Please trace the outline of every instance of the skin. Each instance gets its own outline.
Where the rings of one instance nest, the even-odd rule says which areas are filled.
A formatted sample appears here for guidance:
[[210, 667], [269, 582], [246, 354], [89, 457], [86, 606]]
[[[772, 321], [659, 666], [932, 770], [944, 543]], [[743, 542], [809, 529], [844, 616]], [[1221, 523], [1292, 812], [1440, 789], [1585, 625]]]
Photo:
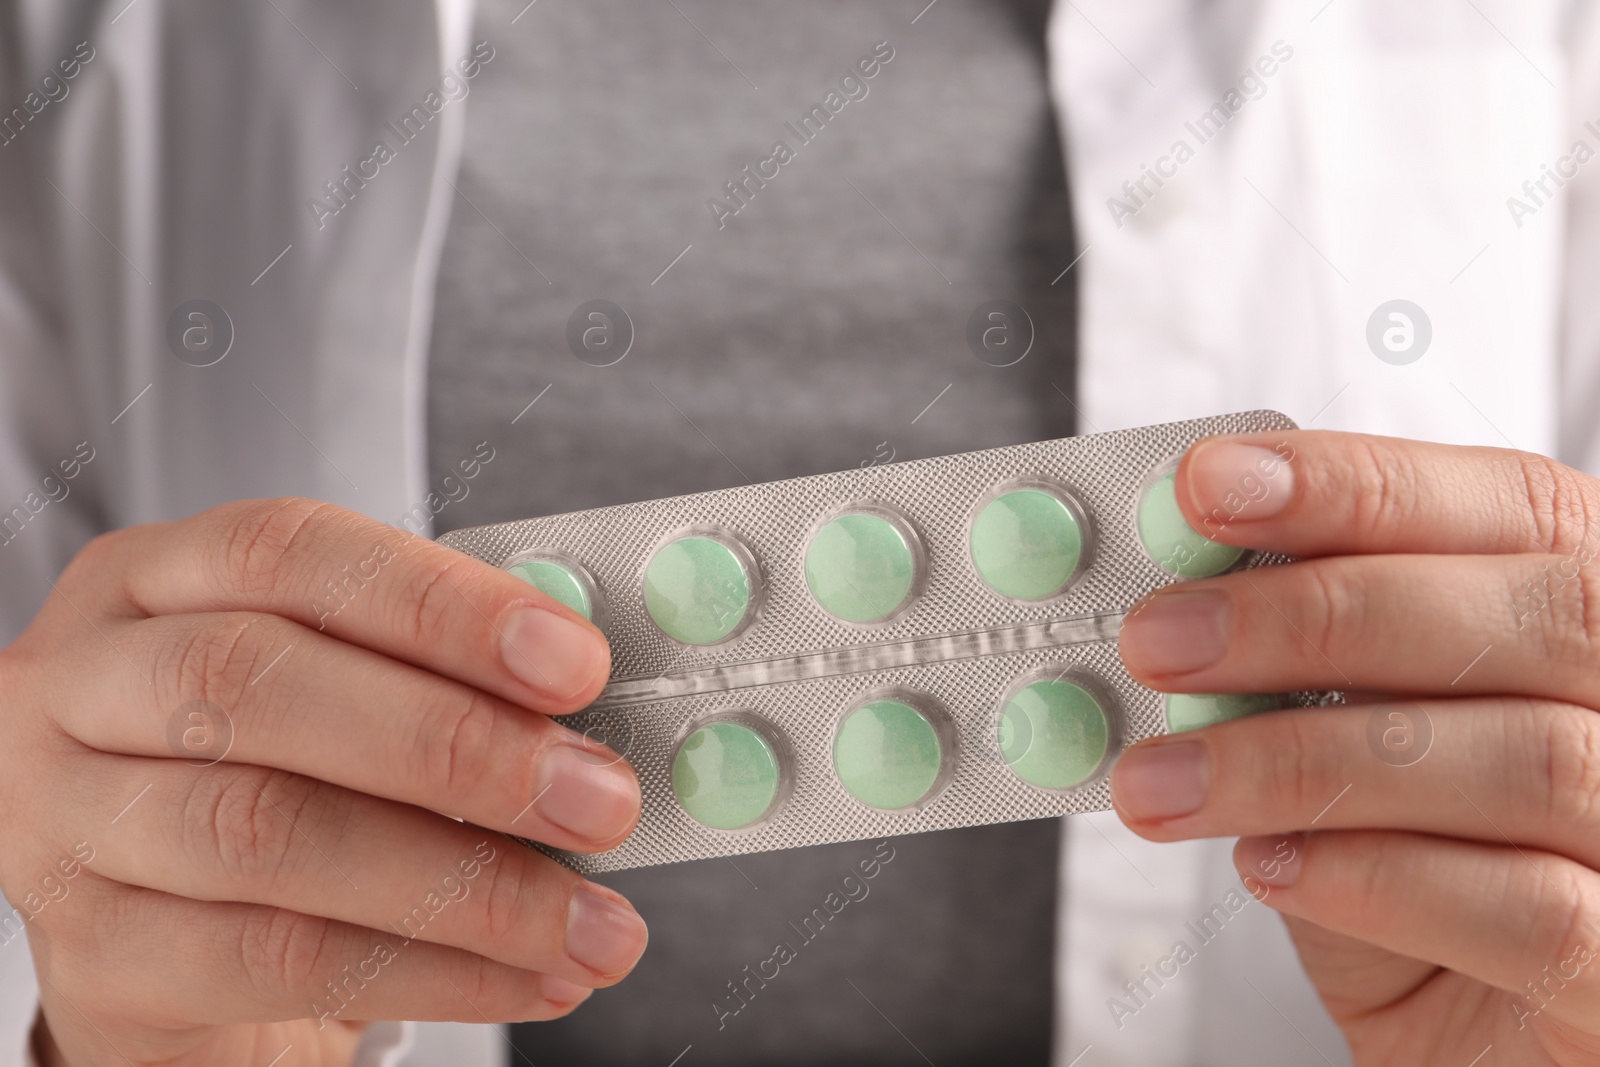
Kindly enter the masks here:
[[[1469, 1064], [1492, 1044], [1494, 1063], [1577, 1066], [1600, 1057], [1600, 608], [1594, 523], [1600, 515], [1600, 482], [1542, 457], [1504, 450], [1459, 448], [1345, 434], [1297, 432], [1210, 440], [1191, 448], [1178, 473], [1178, 498], [1190, 524], [1227, 543], [1302, 557], [1301, 562], [1178, 584], [1151, 595], [1130, 614], [1120, 639], [1122, 657], [1136, 678], [1159, 691], [1218, 693], [1336, 689], [1358, 694], [1356, 705], [1275, 712], [1140, 744], [1123, 756], [1111, 777], [1114, 801], [1126, 825], [1153, 841], [1239, 835], [1234, 860], [1248, 890], [1283, 915], [1305, 968], [1361, 1065]], [[1271, 477], [1257, 464], [1271, 455], [1289, 457]]]
[[[638, 821], [639, 785], [622, 757], [552, 719], [588, 704], [607, 680], [610, 656], [602, 635], [579, 616], [511, 575], [386, 525], [310, 500], [229, 504], [184, 521], [131, 528], [96, 539], [74, 560], [31, 627], [0, 655], [0, 701], [7, 727], [0, 765], [0, 889], [31, 916], [25, 925], [43, 995], [34, 1048], [44, 1065], [268, 1063], [310, 1065], [347, 1064], [368, 1020], [514, 1021], [556, 1018], [629, 971], [646, 945], [645, 925], [623, 898], [501, 835], [511, 833], [581, 852], [615, 846]], [[231, 746], [197, 752], [190, 742], [222, 729], [220, 716], [191, 718], [197, 699], [222, 708], [232, 726]], [[340, 599], [328, 591], [347, 564], [364, 578]]]

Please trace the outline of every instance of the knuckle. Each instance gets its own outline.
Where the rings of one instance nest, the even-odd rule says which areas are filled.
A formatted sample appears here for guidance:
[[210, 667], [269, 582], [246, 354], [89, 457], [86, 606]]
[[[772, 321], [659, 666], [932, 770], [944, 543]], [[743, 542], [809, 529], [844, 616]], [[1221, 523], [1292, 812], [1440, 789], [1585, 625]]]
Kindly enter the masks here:
[[[1394, 834], [1374, 834], [1371, 840], [1371, 847], [1340, 849], [1338, 859], [1343, 860], [1346, 879], [1341, 886], [1338, 902], [1347, 914], [1356, 915], [1381, 913], [1393, 905], [1388, 895], [1392, 883], [1385, 860], [1405, 859], [1394, 854]], [[1353, 836], [1343, 840], [1356, 843], [1360, 838]]]
[[1271, 721], [1277, 733], [1270, 745], [1263, 746], [1265, 761], [1257, 784], [1250, 787], [1253, 794], [1265, 800], [1267, 809], [1311, 817], [1321, 812], [1349, 780], [1342, 777], [1334, 754], [1341, 750], [1341, 740], [1331, 736], [1332, 730], [1321, 717], [1290, 712], [1278, 713]]
[[1511, 617], [1520, 639], [1530, 642], [1530, 652], [1540, 658], [1574, 670], [1586, 680], [1592, 673], [1595, 656], [1600, 650], [1600, 568], [1591, 567], [1593, 553], [1583, 550], [1571, 556], [1520, 557], [1507, 563], [1507, 581], [1510, 588]]
[[269, 1001], [288, 995], [299, 995], [315, 990], [338, 970], [341, 961], [337, 958], [339, 947], [332, 920], [278, 908], [262, 907], [248, 910], [240, 927], [237, 956], [246, 979]]
[[1541, 752], [1543, 757], [1542, 782], [1545, 790], [1544, 805], [1547, 826], [1595, 827], [1600, 812], [1600, 725], [1592, 711], [1565, 705], [1530, 708], [1522, 718], [1542, 733], [1542, 743], [1529, 746], [1528, 751]]
[[456, 798], [473, 794], [488, 784], [499, 782], [504, 775], [492, 774], [497, 748], [495, 734], [500, 712], [499, 702], [481, 691], [468, 690], [464, 695], [452, 685], [436, 707], [424, 708], [415, 745], [416, 759], [422, 771], [422, 780], [436, 790], [441, 797]]
[[[1574, 668], [1585, 678], [1592, 676], [1596, 656], [1600, 653], [1600, 572], [1581, 557], [1564, 557], [1554, 563], [1545, 565], [1537, 578], [1529, 581], [1522, 592], [1526, 603], [1518, 615], [1519, 626], [1524, 625], [1530, 611], [1540, 621], [1539, 634], [1546, 656]], [[1549, 610], [1537, 610], [1541, 603]]]
[[1563, 464], [1542, 455], [1518, 452], [1516, 458], [1522, 491], [1537, 545], [1548, 551], [1560, 553], [1573, 550], [1586, 541], [1594, 518], [1600, 513], [1600, 502], [1594, 482]]
[[1383, 540], [1406, 527], [1417, 508], [1419, 499], [1418, 475], [1413, 458], [1405, 449], [1392, 447], [1373, 438], [1357, 437], [1352, 441], [1355, 447], [1354, 462], [1350, 469], [1350, 485], [1343, 489], [1350, 502], [1354, 529], [1360, 534]]
[[1415, 894], [1418, 874], [1415, 840], [1411, 834], [1379, 831], [1369, 833], [1357, 832], [1359, 836], [1352, 839], [1352, 843], [1369, 845], [1364, 847], [1340, 849], [1341, 857], [1352, 863], [1351, 891], [1345, 905], [1350, 915], [1372, 915], [1394, 910], [1397, 901]]
[[295, 828], [306, 817], [317, 788], [311, 780], [283, 772], [240, 771], [235, 773], [198, 775], [186, 806], [185, 823], [193, 835], [192, 847], [199, 852], [203, 870], [208, 865], [232, 886], [250, 886], [255, 894], [278, 883], [293, 868], [295, 853]]
[[166, 695], [171, 703], [202, 699], [230, 709], [240, 703], [252, 678], [260, 656], [259, 644], [252, 633], [264, 622], [265, 616], [230, 613], [207, 615], [198, 624], [171, 638], [160, 656], [166, 660], [164, 667], [154, 673], [173, 689]]
[[459, 622], [463, 598], [462, 586], [470, 572], [482, 565], [467, 557], [452, 553], [424, 568], [417, 583], [399, 586], [393, 608], [398, 631], [408, 634], [417, 647], [433, 647], [445, 644], [460, 628]]
[[1592, 873], [1571, 860], [1547, 853], [1533, 855], [1528, 863], [1514, 865], [1515, 877], [1522, 883], [1514, 894], [1507, 894], [1507, 899], [1520, 898], [1529, 902], [1522, 920], [1526, 927], [1521, 931], [1525, 943], [1539, 959], [1548, 960], [1564, 957], [1574, 944], [1595, 945], [1595, 933], [1600, 915], [1600, 898], [1591, 886]]
[[223, 548], [223, 573], [230, 592], [247, 598], [268, 596], [289, 584], [288, 566], [292, 551], [301, 538], [327, 520], [336, 509], [331, 504], [302, 498], [281, 498], [249, 503], [229, 524]]
[[1294, 566], [1303, 580], [1302, 588], [1298, 592], [1297, 628], [1306, 641], [1323, 657], [1336, 665], [1340, 659], [1340, 650], [1352, 636], [1362, 634], [1367, 597], [1361, 570], [1356, 561], [1344, 558], [1302, 562]]
[[543, 929], [549, 924], [544, 921], [551, 914], [544, 894], [540, 892], [538, 872], [535, 867], [511, 853], [501, 862], [485, 866], [478, 917], [486, 943], [499, 944], [526, 943], [531, 932]]
[[1582, 643], [1582, 659], [1587, 668], [1592, 669], [1595, 654], [1600, 651], [1600, 570], [1589, 567], [1585, 561], [1576, 570], [1577, 591], [1574, 608], [1576, 619], [1575, 631]]

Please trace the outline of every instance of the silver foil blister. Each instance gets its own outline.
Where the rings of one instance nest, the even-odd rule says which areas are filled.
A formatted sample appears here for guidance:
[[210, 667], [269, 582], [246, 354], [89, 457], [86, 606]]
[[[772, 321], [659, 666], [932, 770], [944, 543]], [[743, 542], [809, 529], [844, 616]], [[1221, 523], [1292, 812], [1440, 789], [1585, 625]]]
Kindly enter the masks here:
[[[1207, 435], [1294, 429], [1293, 421], [1276, 412], [1259, 411], [845, 471], [461, 530], [443, 536], [440, 542], [498, 567], [541, 554], [579, 564], [606, 607], [602, 625], [612, 647], [612, 679], [594, 706], [564, 722], [625, 756], [637, 770], [644, 798], [640, 824], [623, 844], [599, 855], [555, 854], [585, 873], [1104, 809], [1110, 806], [1106, 775], [1117, 754], [1140, 739], [1165, 732], [1162, 696], [1133, 682], [1117, 657], [1116, 636], [1127, 609], [1152, 590], [1178, 580], [1145, 552], [1134, 526], [1138, 499], [1152, 475]], [[842, 787], [834, 770], [831, 741], [841, 714], [869, 692], [925, 693], [947, 717], [956, 745], [938, 791], [913, 809], [889, 812], [865, 806]], [[1083, 521], [1086, 560], [1064, 593], [1044, 601], [1011, 601], [985, 586], [973, 568], [966, 541], [973, 512], [1002, 486], [1037, 482], [1062, 488]], [[917, 596], [884, 624], [864, 625], [834, 619], [810, 596], [802, 569], [808, 540], [822, 517], [858, 506], [879, 507], [906, 520], [921, 549]], [[689, 647], [669, 639], [650, 619], [643, 600], [643, 571], [656, 547], [686, 529], [729, 534], [746, 551], [759, 585], [755, 617], [722, 644]], [[784, 779], [781, 801], [756, 825], [733, 831], [711, 829], [689, 817], [674, 796], [669, 773], [675, 750], [688, 725], [724, 714], [754, 718], [774, 736]], [[1053, 791], [1024, 783], [1003, 759], [996, 735], [1002, 701], [1019, 678], [1059, 676], [1086, 685], [1102, 699], [1110, 721], [1110, 753], [1095, 774], [1075, 788]], [[1286, 562], [1283, 556], [1249, 552], [1234, 569]], [[1326, 695], [1296, 694], [1293, 703], [1319, 703]]]

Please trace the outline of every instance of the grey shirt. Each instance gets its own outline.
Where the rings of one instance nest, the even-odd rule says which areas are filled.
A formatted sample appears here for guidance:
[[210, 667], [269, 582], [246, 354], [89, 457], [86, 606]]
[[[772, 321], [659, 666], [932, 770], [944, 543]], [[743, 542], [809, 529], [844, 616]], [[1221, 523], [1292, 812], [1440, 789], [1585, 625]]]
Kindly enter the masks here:
[[[1061, 273], [1073, 257], [1063, 168], [1045, 84], [1043, 33], [1049, 0], [938, 0], [938, 4], [795, 0], [547, 3], [483, 0], [477, 31], [496, 51], [472, 90], [465, 155], [438, 285], [430, 377], [430, 463], [437, 482], [486, 440], [496, 457], [439, 519], [450, 528], [1070, 434], [1074, 293]], [[645, 870], [611, 878], [652, 924], [652, 946], [637, 974], [566, 1020], [518, 1035], [537, 1064], [666, 1063], [692, 1043], [692, 1063], [884, 1063], [1043, 1062], [1048, 1046], [1056, 832], [1051, 822], [901, 838], [869, 897], [732, 1018], [714, 1010], [745, 965], [766, 958], [790, 918], [810, 912], [871, 843]], [[1026, 357], [1010, 365], [1031, 331], [1013, 311], [1003, 322], [974, 312], [996, 299], [1023, 307], [1033, 336]], [[975, 353], [967, 335], [998, 325], [1011, 348]]]

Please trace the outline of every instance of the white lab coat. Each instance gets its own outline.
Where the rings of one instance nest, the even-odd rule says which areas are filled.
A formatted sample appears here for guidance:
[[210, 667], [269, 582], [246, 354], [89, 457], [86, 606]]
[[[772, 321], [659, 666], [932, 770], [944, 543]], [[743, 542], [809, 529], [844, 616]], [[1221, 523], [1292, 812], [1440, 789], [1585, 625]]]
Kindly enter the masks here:
[[[1084, 430], [1101, 430], [1266, 405], [1310, 425], [1532, 449], [1600, 474], [1600, 301], [1600, 162], [1515, 221], [1506, 201], [1560, 159], [1600, 113], [1600, 42], [1588, 4], [1570, 0], [1144, 0], [1059, 2], [1050, 29], [1051, 68], [1084, 256], [1072, 267], [1084, 294], [1078, 400]], [[471, 0], [285, 0], [244, 6], [154, 0], [16, 0], [0, 18], [0, 116], [28, 104], [28, 88], [86, 41], [95, 56], [0, 152], [0, 514], [86, 440], [97, 458], [0, 551], [0, 640], [23, 627], [70, 556], [96, 530], [183, 515], [242, 496], [300, 493], [394, 520], [425, 495], [423, 392], [434, 283], [470, 99], [452, 104], [322, 228], [306, 204], [468, 52], [473, 35], [510, 49], [529, 24], [473, 29]], [[1345, 1057], [1273, 916], [1259, 908], [1238, 920], [1136, 1017], [1118, 1028], [1105, 1002], [1225, 892], [1232, 873], [1221, 843], [1152, 846], [1100, 816], [1065, 823], [1056, 1063], [1085, 1066], [1337, 1062]], [[487, 1028], [422, 1028], [415, 1050], [382, 1052], [402, 1028], [377, 1027], [364, 1047], [365, 1063], [494, 1063], [506, 1049]], [[229, 311], [236, 339], [222, 363], [199, 369], [176, 360], [164, 339], [171, 310], [200, 297]], [[1380, 362], [1365, 341], [1372, 310], [1395, 297], [1415, 301], [1432, 319], [1432, 349], [1408, 367]], [[36, 992], [20, 941], [0, 949], [0, 1066], [18, 1063]], [[1187, 128], [1278, 42], [1293, 52], [1206, 144]], [[1135, 201], [1123, 189], [1182, 140], [1194, 150], [1160, 189]], [[915, 47], [917, 2], [908, 6], [904, 48]]]

